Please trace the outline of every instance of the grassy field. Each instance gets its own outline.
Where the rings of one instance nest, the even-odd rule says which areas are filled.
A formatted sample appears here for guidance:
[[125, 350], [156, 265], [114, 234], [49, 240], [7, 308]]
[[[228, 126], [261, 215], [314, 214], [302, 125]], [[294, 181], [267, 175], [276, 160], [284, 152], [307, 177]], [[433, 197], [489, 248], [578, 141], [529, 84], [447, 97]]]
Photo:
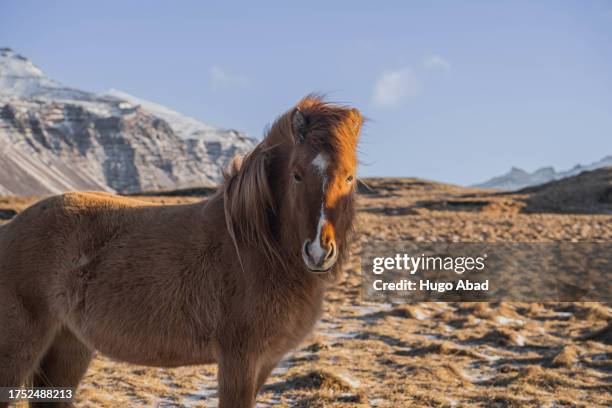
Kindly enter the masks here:
[[[511, 242], [612, 241], [612, 214], [561, 214], [547, 211], [540, 205], [536, 211], [529, 211], [530, 193], [502, 195], [413, 179], [374, 179], [366, 181], [370, 187], [369, 194], [359, 194], [358, 235], [345, 276], [326, 296], [324, 317], [311, 335], [279, 365], [258, 398], [259, 406], [342, 407], [612, 407], [612, 343], [609, 329], [588, 340], [580, 339], [607, 325], [612, 318], [611, 305], [598, 303], [418, 303], [399, 305], [369, 303], [362, 300], [359, 255], [370, 239], [466, 242]], [[216, 367], [208, 366], [161, 369], [129, 365], [96, 356], [79, 390], [76, 405], [82, 407], [153, 406], [216, 406]], [[21, 210], [36, 198], [0, 198], [0, 207]], [[142, 199], [163, 202], [194, 202], [198, 197], [148, 197]]]

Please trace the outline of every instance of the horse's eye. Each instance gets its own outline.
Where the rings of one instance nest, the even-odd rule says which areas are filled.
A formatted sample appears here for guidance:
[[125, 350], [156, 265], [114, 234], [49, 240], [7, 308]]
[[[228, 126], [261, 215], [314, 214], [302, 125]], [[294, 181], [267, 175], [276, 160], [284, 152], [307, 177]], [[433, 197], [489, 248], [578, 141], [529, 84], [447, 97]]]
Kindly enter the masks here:
[[296, 183], [300, 183], [302, 180], [302, 176], [295, 172], [293, 174], [293, 178]]
[[346, 180], [346, 181], [348, 184], [352, 183], [352, 182], [354, 179], [353, 175], [349, 175]]

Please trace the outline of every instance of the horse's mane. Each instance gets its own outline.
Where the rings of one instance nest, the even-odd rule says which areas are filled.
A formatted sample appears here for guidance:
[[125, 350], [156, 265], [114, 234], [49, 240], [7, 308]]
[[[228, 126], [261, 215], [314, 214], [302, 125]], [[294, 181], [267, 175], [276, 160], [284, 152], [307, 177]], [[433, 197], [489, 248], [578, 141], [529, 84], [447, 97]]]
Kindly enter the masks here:
[[[242, 158], [236, 156], [224, 176], [224, 183], [222, 187], [226, 222], [229, 233], [239, 254], [239, 244], [245, 244], [261, 249], [269, 261], [284, 265], [285, 261], [279, 252], [271, 226], [270, 218], [278, 214], [268, 171], [271, 161], [287, 155], [294, 143], [301, 137], [306, 137], [309, 145], [315, 150], [326, 152], [335, 163], [354, 158], [358, 134], [362, 119], [358, 111], [341, 105], [325, 102], [320, 95], [308, 95], [293, 108], [279, 117], [267, 131], [263, 140], [250, 152]], [[291, 121], [296, 111], [300, 112], [305, 120], [306, 135], [294, 134], [300, 132]]]

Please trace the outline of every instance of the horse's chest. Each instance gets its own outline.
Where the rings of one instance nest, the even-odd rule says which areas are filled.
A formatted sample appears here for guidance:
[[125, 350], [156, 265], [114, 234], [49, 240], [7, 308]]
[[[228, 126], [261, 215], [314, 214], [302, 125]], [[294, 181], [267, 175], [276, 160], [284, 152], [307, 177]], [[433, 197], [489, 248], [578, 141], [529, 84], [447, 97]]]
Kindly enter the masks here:
[[312, 330], [321, 315], [322, 303], [321, 296], [306, 302], [298, 302], [281, 305], [279, 310], [275, 313], [270, 314], [266, 319], [267, 323], [267, 328], [266, 332], [269, 342], [273, 347], [283, 351], [296, 347]]

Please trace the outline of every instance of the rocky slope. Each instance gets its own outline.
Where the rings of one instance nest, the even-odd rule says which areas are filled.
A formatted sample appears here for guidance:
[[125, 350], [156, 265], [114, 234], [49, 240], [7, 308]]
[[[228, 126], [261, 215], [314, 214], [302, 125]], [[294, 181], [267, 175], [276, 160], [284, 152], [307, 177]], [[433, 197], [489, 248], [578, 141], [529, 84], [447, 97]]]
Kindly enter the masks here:
[[578, 164], [571, 169], [564, 171], [557, 172], [553, 167], [543, 167], [531, 173], [519, 168], [514, 167], [507, 173], [490, 179], [481, 183], [474, 185], [474, 187], [485, 188], [492, 188], [512, 191], [521, 189], [527, 187], [538, 185], [565, 178], [575, 176], [585, 171], [590, 171], [605, 167], [612, 166], [612, 156], [607, 156], [602, 159], [588, 165], [582, 165]]
[[160, 190], [217, 184], [221, 178], [221, 170], [235, 154], [243, 154], [254, 145], [254, 140], [237, 131], [215, 128], [161, 106], [115, 91], [99, 95], [67, 87], [49, 78], [28, 59], [4, 47], [0, 52], [0, 194], [25, 195], [46, 194], [72, 190], [102, 190], [129, 193], [152, 190]]

